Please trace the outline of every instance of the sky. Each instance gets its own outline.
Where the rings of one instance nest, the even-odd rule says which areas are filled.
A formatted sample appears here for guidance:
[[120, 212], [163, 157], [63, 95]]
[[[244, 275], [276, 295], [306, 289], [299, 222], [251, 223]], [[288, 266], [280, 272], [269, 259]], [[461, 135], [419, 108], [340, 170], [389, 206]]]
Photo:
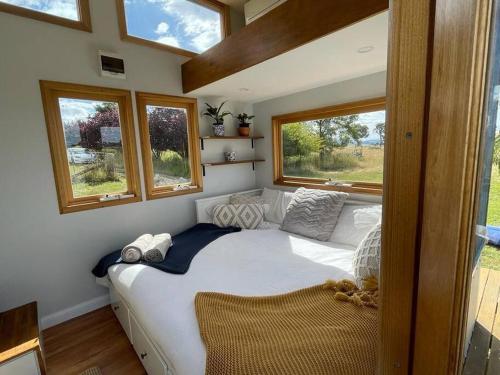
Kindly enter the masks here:
[[[125, 0], [125, 9], [128, 33], [134, 36], [198, 53], [206, 50], [221, 41], [221, 18], [218, 12], [187, 0]], [[2, 2], [78, 21], [78, 13], [77, 0], [0, 0]]]
[[0, 0], [1, 2], [18, 6], [38, 11], [45, 13], [70, 19], [75, 20], [79, 19], [78, 15], [77, 0]]
[[128, 33], [131, 35], [165, 44], [194, 52], [202, 52], [216, 44], [221, 40], [221, 25], [219, 13], [213, 10], [187, 0], [125, 0], [125, 7]]

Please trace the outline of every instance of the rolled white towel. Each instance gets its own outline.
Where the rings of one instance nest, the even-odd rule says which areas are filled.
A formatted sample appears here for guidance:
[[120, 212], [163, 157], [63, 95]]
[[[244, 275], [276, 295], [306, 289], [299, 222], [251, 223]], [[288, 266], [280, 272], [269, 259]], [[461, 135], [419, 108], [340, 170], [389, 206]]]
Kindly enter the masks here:
[[149, 245], [145, 253], [143, 253], [143, 260], [150, 262], [162, 262], [164, 259], [168, 250], [172, 245], [171, 235], [167, 233], [162, 233], [164, 234], [159, 234], [154, 236], [152, 241]]
[[154, 237], [150, 234], [144, 234], [139, 237], [133, 242], [123, 248], [121, 254], [122, 261], [129, 263], [134, 263], [139, 261], [145, 252], [149, 249]]

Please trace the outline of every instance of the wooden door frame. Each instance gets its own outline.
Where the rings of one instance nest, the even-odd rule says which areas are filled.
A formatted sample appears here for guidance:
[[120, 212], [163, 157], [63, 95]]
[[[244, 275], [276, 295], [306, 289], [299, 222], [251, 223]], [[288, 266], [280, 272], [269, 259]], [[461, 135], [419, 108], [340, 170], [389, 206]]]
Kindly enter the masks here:
[[493, 0], [435, 0], [435, 7], [432, 70], [429, 97], [429, 107], [423, 201], [421, 239], [417, 296], [416, 300], [413, 361], [413, 373], [457, 374], [462, 370], [463, 361], [464, 333], [472, 269], [473, 251], [476, 239], [474, 231], [477, 205], [477, 187], [480, 171], [480, 140], [483, 124], [483, 114], [491, 13]]
[[381, 304], [378, 367], [378, 374], [455, 374], [461, 371], [466, 310], [470, 285], [472, 247], [474, 238], [473, 227], [476, 211], [479, 152], [485, 85], [487, 51], [492, 0], [392, 0], [390, 4], [390, 43], [387, 94], [387, 118], [384, 190], [384, 205], [381, 276]]
[[381, 302], [379, 327], [378, 366], [378, 374], [410, 374], [412, 359], [411, 355], [413, 335], [414, 307], [419, 249], [420, 224], [426, 131], [430, 68], [432, 48], [433, 0], [391, 0], [390, 5], [390, 18], [387, 99], [383, 204], [384, 210], [383, 218], [381, 266], [380, 276]]

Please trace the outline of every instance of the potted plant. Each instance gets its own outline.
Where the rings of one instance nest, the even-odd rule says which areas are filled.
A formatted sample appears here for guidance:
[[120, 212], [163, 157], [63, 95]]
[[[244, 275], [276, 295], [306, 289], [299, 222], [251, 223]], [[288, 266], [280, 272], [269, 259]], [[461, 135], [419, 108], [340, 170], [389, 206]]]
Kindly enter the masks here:
[[224, 136], [224, 117], [232, 113], [228, 111], [221, 112], [224, 105], [227, 101], [223, 101], [219, 107], [214, 107], [207, 103], [205, 103], [207, 107], [206, 112], [202, 115], [212, 118], [214, 122], [212, 126], [213, 130], [215, 136], [220, 136], [220, 137]]
[[250, 116], [245, 113], [242, 113], [235, 117], [237, 118], [239, 122], [239, 126], [238, 130], [240, 136], [249, 136], [250, 130], [250, 120], [252, 120], [255, 116], [252, 115]]

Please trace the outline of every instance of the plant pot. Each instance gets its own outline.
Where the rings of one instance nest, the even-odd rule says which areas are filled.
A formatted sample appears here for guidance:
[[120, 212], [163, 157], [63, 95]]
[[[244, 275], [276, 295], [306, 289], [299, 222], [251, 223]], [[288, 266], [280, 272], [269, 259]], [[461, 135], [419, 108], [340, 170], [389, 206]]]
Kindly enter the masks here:
[[243, 136], [248, 137], [250, 133], [250, 128], [248, 127], [239, 127], [238, 130], [240, 136]]
[[214, 124], [212, 125], [214, 136], [223, 137], [225, 133], [225, 129], [224, 124]]

